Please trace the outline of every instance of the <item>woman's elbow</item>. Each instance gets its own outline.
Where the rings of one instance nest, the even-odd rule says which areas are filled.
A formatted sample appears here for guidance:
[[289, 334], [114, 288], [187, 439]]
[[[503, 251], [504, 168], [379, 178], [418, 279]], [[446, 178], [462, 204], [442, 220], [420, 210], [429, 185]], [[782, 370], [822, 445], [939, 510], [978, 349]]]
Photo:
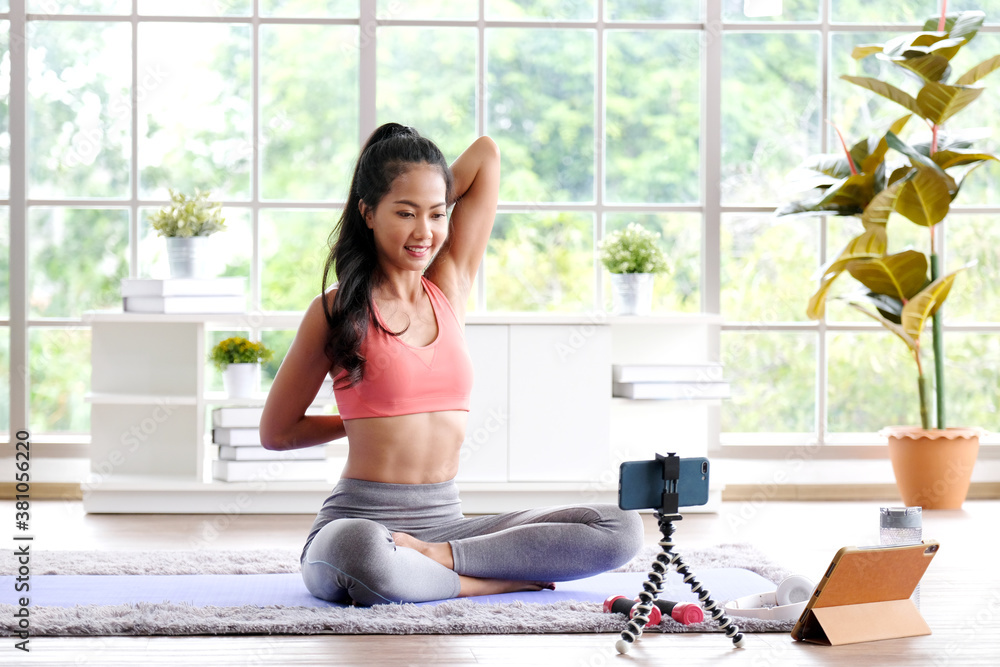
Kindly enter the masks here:
[[265, 414], [262, 417], [259, 428], [260, 443], [264, 449], [275, 451], [281, 451], [289, 449], [290, 439], [288, 433], [270, 423]]
[[281, 438], [268, 435], [266, 435], [262, 430], [260, 438], [261, 444], [264, 449], [274, 451], [283, 451], [288, 449], [287, 441]]
[[496, 142], [492, 138], [487, 135], [482, 135], [478, 140], [489, 158], [498, 161], [500, 160], [500, 149]]

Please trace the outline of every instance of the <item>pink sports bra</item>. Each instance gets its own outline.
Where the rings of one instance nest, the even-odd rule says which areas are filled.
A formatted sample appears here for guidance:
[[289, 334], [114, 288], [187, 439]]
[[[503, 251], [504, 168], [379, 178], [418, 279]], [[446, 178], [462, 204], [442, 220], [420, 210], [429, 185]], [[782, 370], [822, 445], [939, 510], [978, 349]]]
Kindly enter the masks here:
[[[473, 374], [473, 367], [459, 320], [447, 298], [431, 281], [421, 276], [421, 282], [430, 300], [438, 327], [437, 338], [425, 347], [416, 347], [371, 327], [360, 351], [366, 360], [362, 381], [349, 388], [336, 389], [347, 373], [342, 370], [334, 379], [334, 391], [339, 412], [343, 419], [395, 416], [418, 413], [451, 410], [469, 411]], [[376, 305], [375, 315], [385, 327]]]

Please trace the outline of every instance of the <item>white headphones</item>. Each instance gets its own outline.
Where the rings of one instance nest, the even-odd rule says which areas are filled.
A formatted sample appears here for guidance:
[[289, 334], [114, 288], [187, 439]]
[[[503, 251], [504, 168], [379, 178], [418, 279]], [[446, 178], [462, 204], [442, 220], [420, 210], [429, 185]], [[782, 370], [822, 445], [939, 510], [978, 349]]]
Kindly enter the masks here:
[[727, 603], [724, 608], [726, 614], [736, 616], [774, 620], [797, 620], [804, 609], [815, 588], [815, 584], [805, 576], [793, 575], [783, 580], [776, 591], [742, 597]]

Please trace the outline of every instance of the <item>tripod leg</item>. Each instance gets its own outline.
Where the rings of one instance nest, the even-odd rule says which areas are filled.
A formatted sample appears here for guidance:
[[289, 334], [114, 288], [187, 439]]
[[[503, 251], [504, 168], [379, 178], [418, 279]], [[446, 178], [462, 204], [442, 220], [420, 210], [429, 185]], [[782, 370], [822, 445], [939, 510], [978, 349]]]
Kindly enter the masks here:
[[616, 649], [621, 654], [627, 653], [631, 647], [631, 644], [641, 638], [643, 628], [649, 623], [649, 615], [655, 603], [656, 596], [663, 590], [663, 581], [666, 571], [665, 564], [665, 553], [661, 552], [652, 564], [652, 568], [648, 575], [648, 580], [643, 583], [643, 591], [638, 594], [639, 602], [635, 609], [635, 614], [628, 622], [626, 628], [621, 634], [621, 639], [616, 642]]
[[[682, 577], [684, 582], [688, 584], [694, 593], [698, 595], [700, 603], [705, 611], [710, 613], [712, 618], [731, 640], [736, 648], [742, 648], [745, 644], [744, 636], [740, 633], [739, 629], [711, 597], [710, 592], [704, 588], [678, 554], [672, 551], [674, 544], [671, 540], [674, 528], [671, 518], [660, 515], [660, 526], [664, 539], [660, 543], [664, 551], [670, 558], [670, 563]], [[658, 558], [663, 557], [662, 553]]]
[[639, 594], [640, 602], [636, 609], [636, 616], [630, 620], [621, 634], [621, 639], [616, 642], [616, 649], [621, 654], [628, 653], [632, 644], [640, 638], [657, 595], [663, 590], [664, 577], [668, 567], [673, 566], [698, 597], [703, 609], [711, 614], [712, 618], [733, 642], [735, 648], [742, 648], [746, 643], [738, 628], [710, 596], [710, 592], [704, 588], [678, 554], [673, 552], [672, 535], [674, 531], [673, 521], [681, 516], [658, 514], [659, 525], [663, 539], [659, 543], [662, 550], [656, 557], [648, 576], [648, 581], [644, 582], [643, 591]]

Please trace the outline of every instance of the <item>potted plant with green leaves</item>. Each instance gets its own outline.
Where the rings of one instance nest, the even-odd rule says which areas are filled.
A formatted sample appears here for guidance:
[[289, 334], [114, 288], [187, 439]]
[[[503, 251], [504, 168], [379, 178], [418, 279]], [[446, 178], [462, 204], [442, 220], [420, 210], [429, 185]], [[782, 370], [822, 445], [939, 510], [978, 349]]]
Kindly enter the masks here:
[[254, 342], [240, 336], [225, 338], [211, 349], [210, 359], [222, 373], [224, 386], [229, 398], [243, 398], [251, 396], [256, 385], [256, 375], [259, 365], [270, 360], [273, 356], [273, 351], [260, 342]]
[[632, 222], [623, 229], [610, 233], [599, 243], [599, 253], [602, 264], [610, 272], [615, 315], [646, 315], [650, 313], [652, 305], [653, 287], [656, 274], [667, 270], [667, 262], [659, 243], [660, 235]]
[[[777, 215], [817, 214], [852, 217], [860, 223], [857, 235], [821, 269], [819, 287], [806, 306], [809, 318], [823, 319], [832, 284], [846, 272], [860, 284], [860, 293], [846, 299], [851, 306], [882, 325], [906, 345], [915, 363], [921, 426], [894, 426], [884, 429], [898, 486], [905, 504], [930, 508], [959, 508], [965, 499], [978, 450], [980, 428], [948, 428], [945, 421], [944, 363], [941, 307], [964, 267], [941, 276], [934, 232], [943, 224], [966, 178], [977, 166], [997, 158], [974, 147], [974, 132], [945, 132], [944, 125], [976, 99], [984, 89], [976, 83], [1000, 67], [1000, 55], [992, 56], [952, 80], [952, 58], [976, 36], [986, 16], [977, 10], [948, 15], [930, 19], [919, 32], [897, 36], [883, 44], [856, 46], [851, 55], [858, 60], [874, 56], [890, 64], [916, 87], [913, 92], [878, 78], [846, 75], [840, 77], [902, 106], [907, 113], [893, 122], [884, 134], [867, 137], [849, 146], [838, 130], [842, 152], [809, 157], [796, 172], [805, 176], [811, 190], [804, 198], [777, 209]], [[930, 253], [910, 249], [888, 254], [888, 222], [893, 212], [928, 230]], [[932, 327], [934, 365], [933, 412], [924, 361], [923, 333]], [[904, 129], [922, 122], [920, 131], [901, 138]]]
[[151, 227], [166, 240], [171, 278], [209, 278], [207, 237], [216, 232], [225, 230], [225, 219], [222, 214], [222, 204], [209, 200], [210, 194], [196, 189], [193, 197], [170, 189], [170, 204], [150, 216]]

